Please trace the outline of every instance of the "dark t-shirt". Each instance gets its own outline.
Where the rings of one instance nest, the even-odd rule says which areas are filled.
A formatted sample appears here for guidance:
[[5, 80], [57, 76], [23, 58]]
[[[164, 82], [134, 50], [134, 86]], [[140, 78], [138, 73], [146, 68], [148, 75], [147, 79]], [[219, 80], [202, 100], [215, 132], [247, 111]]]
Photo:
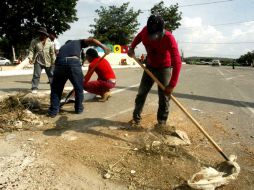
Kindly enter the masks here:
[[84, 40], [72, 40], [70, 41], [65, 44], [59, 49], [59, 54], [58, 52], [57, 57], [62, 58], [75, 56], [80, 57], [80, 53], [82, 49], [83, 48], [84, 48], [88, 47], [88, 43], [87, 45]]

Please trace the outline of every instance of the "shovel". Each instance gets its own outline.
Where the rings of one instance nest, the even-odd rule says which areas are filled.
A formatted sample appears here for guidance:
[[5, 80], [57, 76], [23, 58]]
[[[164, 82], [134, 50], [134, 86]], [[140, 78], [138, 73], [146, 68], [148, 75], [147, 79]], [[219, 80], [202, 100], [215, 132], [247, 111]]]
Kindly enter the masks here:
[[[60, 107], [61, 107], [68, 102], [69, 98], [75, 94], [75, 90], [73, 88], [67, 95], [67, 96], [60, 101]], [[93, 68], [89, 71], [90, 72], [85, 75], [87, 76], [92, 75], [95, 69], [101, 61], [105, 58], [107, 54], [105, 53], [96, 63]]]

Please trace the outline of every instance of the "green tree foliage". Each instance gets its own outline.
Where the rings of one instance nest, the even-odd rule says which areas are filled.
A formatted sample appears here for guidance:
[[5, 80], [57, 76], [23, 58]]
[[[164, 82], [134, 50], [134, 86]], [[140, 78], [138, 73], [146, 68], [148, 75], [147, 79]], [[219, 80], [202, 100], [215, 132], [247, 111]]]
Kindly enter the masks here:
[[77, 20], [75, 7], [78, 0], [22, 0], [1, 0], [0, 3], [1, 12], [0, 15], [0, 39], [4, 39], [8, 41], [9, 45], [13, 45], [16, 47], [24, 47], [28, 46], [32, 38], [34, 38], [37, 30], [39, 26], [44, 26], [48, 29], [54, 30], [58, 34], [62, 33], [71, 27], [69, 24]]
[[97, 39], [104, 43], [110, 43], [114, 44], [125, 45], [129, 43], [132, 38], [134, 33], [137, 31], [139, 23], [138, 23], [137, 19], [138, 15], [142, 12], [139, 10], [134, 12], [133, 8], [132, 8], [128, 10], [129, 3], [124, 3], [119, 7], [115, 6], [109, 6], [108, 8], [101, 6], [99, 10], [98, 8], [95, 12], [98, 14], [99, 18], [95, 18], [94, 21], [96, 23], [89, 26], [92, 28], [89, 32]]
[[165, 24], [165, 28], [170, 31], [174, 31], [176, 29], [181, 25], [180, 22], [182, 13], [177, 11], [179, 7], [178, 4], [172, 5], [168, 7], [165, 6], [163, 1], [162, 1], [157, 4], [156, 4], [150, 9], [151, 14], [159, 14], [164, 20]]
[[240, 56], [236, 61], [240, 64], [244, 66], [250, 66], [252, 63], [254, 59], [254, 51], [250, 52], [248, 52], [245, 54]]

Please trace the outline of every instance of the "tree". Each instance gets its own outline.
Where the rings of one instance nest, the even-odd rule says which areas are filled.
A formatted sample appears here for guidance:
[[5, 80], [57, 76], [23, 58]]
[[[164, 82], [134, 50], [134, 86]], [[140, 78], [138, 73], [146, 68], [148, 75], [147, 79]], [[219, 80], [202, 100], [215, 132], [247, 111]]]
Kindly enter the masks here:
[[165, 27], [166, 29], [170, 31], [174, 31], [176, 29], [181, 25], [180, 22], [182, 13], [177, 11], [179, 7], [178, 4], [172, 5], [170, 7], [166, 7], [165, 8], [163, 0], [157, 4], [155, 4], [151, 10], [150, 9], [151, 14], [158, 14], [164, 19]]
[[119, 7], [118, 7], [114, 5], [107, 8], [102, 6], [94, 12], [98, 13], [99, 18], [95, 18], [94, 20], [95, 24], [91, 24], [90, 27], [92, 28], [89, 32], [94, 35], [94, 37], [104, 43], [110, 43], [114, 44], [125, 45], [129, 43], [133, 36], [136, 31], [139, 24], [137, 20], [138, 15], [142, 12], [139, 10], [134, 12], [133, 8], [132, 8], [128, 10], [129, 3], [124, 3]]
[[77, 20], [75, 7], [78, 0], [40, 0], [1, 0], [0, 3], [1, 14], [0, 19], [0, 39], [8, 41], [9, 46], [13, 45], [16, 47], [27, 47], [34, 36], [39, 26], [44, 26], [48, 29], [54, 30], [58, 34], [62, 33], [71, 27], [68, 24]]
[[252, 63], [254, 59], [254, 51], [250, 52], [248, 52], [245, 54], [240, 56], [236, 61], [242, 65], [245, 66], [250, 66]]

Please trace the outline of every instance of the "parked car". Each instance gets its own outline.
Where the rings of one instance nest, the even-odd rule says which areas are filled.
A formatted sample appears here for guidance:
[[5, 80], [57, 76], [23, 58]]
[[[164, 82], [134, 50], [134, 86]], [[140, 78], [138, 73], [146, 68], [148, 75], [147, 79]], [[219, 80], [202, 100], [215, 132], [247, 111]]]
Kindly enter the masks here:
[[221, 66], [221, 64], [220, 60], [212, 60], [212, 66]]
[[0, 57], [0, 65], [10, 65], [11, 63], [11, 61], [10, 60], [3, 57]]

